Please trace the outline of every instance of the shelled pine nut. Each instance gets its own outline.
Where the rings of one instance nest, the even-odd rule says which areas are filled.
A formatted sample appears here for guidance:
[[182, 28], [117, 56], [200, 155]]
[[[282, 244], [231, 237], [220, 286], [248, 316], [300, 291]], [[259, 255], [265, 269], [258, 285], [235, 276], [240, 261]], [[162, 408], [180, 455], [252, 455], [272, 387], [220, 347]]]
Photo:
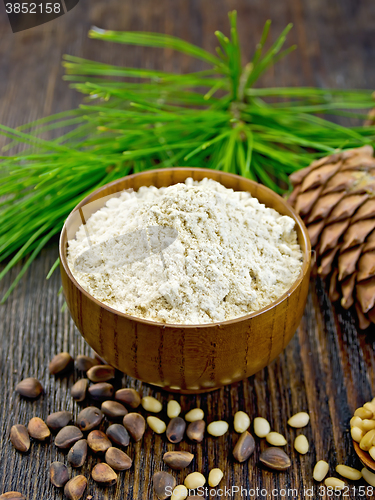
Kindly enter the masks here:
[[313, 471], [313, 477], [316, 481], [321, 482], [325, 478], [328, 473], [329, 469], [329, 465], [326, 461], [322, 460], [321, 460], [316, 463], [316, 464]]
[[237, 411], [234, 416], [234, 430], [238, 433], [242, 434], [244, 432], [249, 428], [250, 424], [250, 418], [247, 413], [246, 413], [242, 411]]
[[341, 476], [347, 479], [352, 480], [358, 480], [362, 478], [362, 473], [358, 470], [354, 468], [341, 464], [336, 466], [336, 471], [340, 476]]
[[166, 430], [166, 426], [165, 422], [158, 418], [153, 416], [149, 416], [148, 418], [147, 416], [147, 423], [149, 426], [155, 433], [160, 434], [164, 433]]
[[155, 413], [159, 413], [162, 409], [162, 403], [155, 398], [151, 396], [147, 396], [142, 398], [141, 403], [143, 408], [147, 411]]
[[270, 432], [270, 425], [268, 421], [264, 418], [262, 417], [256, 417], [254, 420], [254, 432], [257, 437], [262, 438], [266, 437]]

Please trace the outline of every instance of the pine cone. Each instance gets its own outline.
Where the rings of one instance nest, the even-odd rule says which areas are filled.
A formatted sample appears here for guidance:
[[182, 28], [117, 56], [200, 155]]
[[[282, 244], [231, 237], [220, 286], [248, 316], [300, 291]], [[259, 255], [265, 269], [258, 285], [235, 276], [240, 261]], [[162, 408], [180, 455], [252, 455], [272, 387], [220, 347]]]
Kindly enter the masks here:
[[294, 188], [289, 198], [289, 203], [294, 207], [306, 224], [313, 248], [315, 249], [318, 268], [318, 273], [329, 281], [329, 295], [332, 301], [341, 300], [342, 306], [347, 309], [354, 306], [358, 317], [359, 327], [365, 329], [375, 322], [375, 159], [371, 145], [338, 153], [315, 161], [308, 167], [291, 174], [290, 179]]

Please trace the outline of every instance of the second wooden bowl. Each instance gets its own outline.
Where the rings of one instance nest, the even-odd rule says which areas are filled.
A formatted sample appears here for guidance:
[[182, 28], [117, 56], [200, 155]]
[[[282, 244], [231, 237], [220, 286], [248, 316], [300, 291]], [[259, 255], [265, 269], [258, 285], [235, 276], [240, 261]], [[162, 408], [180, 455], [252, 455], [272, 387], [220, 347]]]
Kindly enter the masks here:
[[[304, 224], [285, 200], [266, 187], [239, 176], [206, 169], [173, 168], [149, 171], [125, 177], [102, 187], [84, 199], [67, 218], [60, 239], [60, 264], [64, 292], [67, 304], [75, 324], [90, 346], [112, 365], [127, 374], [148, 383], [181, 393], [195, 393], [204, 392], [249, 377], [269, 364], [285, 347], [293, 336], [302, 316], [308, 292], [311, 252], [309, 238]], [[300, 276], [287, 293], [260, 311], [235, 319], [219, 323], [188, 325], [162, 324], [127, 315], [104, 305], [86, 292], [74, 278], [67, 263], [67, 243], [75, 234], [82, 221], [79, 215], [84, 211], [86, 218], [103, 206], [108, 196], [130, 188], [137, 190], [142, 186], [167, 186], [185, 181], [188, 176], [198, 181], [206, 177], [214, 179], [229, 188], [249, 192], [267, 206], [293, 218], [303, 256], [303, 263]]]

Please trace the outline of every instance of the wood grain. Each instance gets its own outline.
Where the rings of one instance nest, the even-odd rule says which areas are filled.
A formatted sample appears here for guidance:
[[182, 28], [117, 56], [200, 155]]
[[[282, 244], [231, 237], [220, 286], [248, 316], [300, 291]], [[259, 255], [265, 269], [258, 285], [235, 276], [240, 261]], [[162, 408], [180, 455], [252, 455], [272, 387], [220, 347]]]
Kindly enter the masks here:
[[[201, 65], [171, 52], [107, 45], [85, 38], [91, 24], [105, 28], [168, 32], [213, 50], [215, 44], [213, 30], [228, 32], [226, 12], [234, 7], [238, 9], [244, 61], [249, 58], [259, 38], [263, 23], [268, 18], [273, 19], [273, 38], [290, 20], [296, 24], [290, 35], [290, 43], [298, 42], [299, 50], [264, 76], [262, 85], [312, 85], [352, 88], [375, 87], [375, 40], [373, 28], [375, 5], [371, 0], [331, 2], [320, 0], [288, 0], [273, 3], [262, 0], [140, 0], [136, 2], [81, 0], [78, 6], [66, 15], [46, 25], [16, 34], [12, 34], [2, 6], [0, 6], [0, 122], [13, 126], [79, 105], [82, 99], [61, 80], [62, 70], [59, 64], [63, 52], [113, 63], [186, 71], [202, 69]], [[224, 472], [223, 485], [268, 489], [269, 497], [261, 494], [249, 498], [307, 498], [302, 489], [319, 486], [312, 480], [312, 469], [317, 459], [327, 459], [332, 475], [338, 462], [361, 468], [354, 453], [349, 432], [349, 420], [354, 409], [375, 395], [374, 332], [359, 333], [351, 314], [338, 307], [334, 309], [328, 299], [321, 281], [311, 282], [307, 306], [300, 327], [286, 350], [269, 366], [246, 381], [203, 396], [182, 396], [177, 398], [186, 411], [197, 405], [205, 410], [208, 420], [223, 418], [232, 422], [234, 412], [241, 408], [252, 416], [263, 415], [270, 420], [272, 428], [285, 434], [288, 441], [286, 449], [292, 459], [292, 468], [284, 473], [273, 473], [259, 466], [257, 457], [266, 444], [257, 440], [256, 452], [246, 464], [237, 464], [232, 460], [231, 451], [237, 437], [232, 431], [222, 438], [208, 438], [199, 446], [183, 442], [175, 448], [194, 451], [196, 458], [187, 471], [198, 470], [207, 475], [211, 467], [220, 467]], [[0, 493], [11, 490], [22, 491], [29, 500], [62, 500], [63, 494], [48, 483], [48, 464], [63, 455], [53, 446], [33, 444], [29, 453], [22, 456], [11, 447], [8, 438], [11, 424], [27, 422], [33, 416], [46, 417], [50, 412], [62, 409], [72, 409], [76, 416], [79, 409], [68, 394], [77, 374], [62, 379], [50, 377], [47, 370], [48, 361], [59, 351], [68, 350], [73, 356], [90, 352], [66, 311], [62, 312], [63, 298], [57, 294], [61, 284], [58, 272], [47, 282], [44, 278], [56, 258], [58, 248], [55, 243], [42, 253], [12, 296], [0, 310], [0, 369], [2, 384], [0, 399]], [[151, 477], [154, 471], [163, 469], [162, 454], [174, 448], [165, 438], [147, 431], [143, 442], [129, 447], [129, 453], [134, 459], [134, 468], [121, 474], [118, 485], [110, 490], [100, 489], [91, 481], [88, 491], [96, 500], [153, 499]], [[310, 411], [311, 423], [304, 431], [310, 441], [311, 451], [302, 457], [293, 451], [292, 444], [296, 432], [286, 426], [288, 416], [300, 410]], [[36, 376], [42, 381], [47, 393], [33, 403], [21, 399], [14, 391], [16, 383], [26, 376]], [[141, 389], [144, 394], [152, 394], [166, 401], [172, 396], [124, 377], [116, 383]], [[0, 285], [4, 292], [20, 268], [13, 270]], [[281, 496], [280, 488], [297, 488], [297, 495]], [[350, 490], [345, 498], [364, 498]], [[88, 478], [93, 459], [83, 471]], [[329, 498], [315, 491], [313, 498]], [[175, 475], [181, 481], [185, 475], [184, 471]], [[271, 496], [272, 489], [279, 490], [279, 496]]]

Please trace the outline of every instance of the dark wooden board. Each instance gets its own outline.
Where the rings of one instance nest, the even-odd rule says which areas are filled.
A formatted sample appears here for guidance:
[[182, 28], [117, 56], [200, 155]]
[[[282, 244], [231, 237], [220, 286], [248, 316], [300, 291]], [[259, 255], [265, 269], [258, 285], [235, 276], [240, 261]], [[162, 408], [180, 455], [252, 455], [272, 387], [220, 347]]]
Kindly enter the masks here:
[[[300, 48], [267, 74], [261, 82], [265, 85], [312, 85], [351, 88], [375, 88], [375, 41], [373, 24], [375, 5], [371, 0], [331, 2], [320, 0], [286, 0], [282, 2], [267, 2], [260, 0], [170, 0], [126, 2], [118, 0], [81, 0], [80, 4], [68, 14], [48, 24], [16, 34], [12, 34], [2, 6], [0, 12], [0, 123], [13, 126], [76, 106], [82, 99], [62, 81], [61, 56], [65, 53], [114, 63], [184, 71], [201, 69], [200, 64], [170, 52], [103, 44], [86, 38], [86, 32], [92, 24], [111, 29], [160, 31], [179, 36], [210, 49], [215, 47], [214, 29], [228, 32], [227, 10], [238, 9], [240, 34], [244, 47], [244, 61], [251, 56], [265, 20], [271, 17], [273, 39], [289, 21], [296, 24], [288, 39]], [[209, 420], [224, 419], [232, 423], [233, 414], [239, 409], [268, 418], [274, 430], [284, 433], [289, 441], [286, 450], [292, 458], [292, 468], [284, 473], [270, 472], [259, 466], [258, 457], [266, 442], [258, 440], [255, 455], [245, 464], [235, 463], [230, 454], [237, 437], [232, 430], [222, 438], [207, 438], [200, 446], [183, 443], [175, 448], [195, 451], [196, 457], [191, 467], [175, 476], [181, 481], [187, 472], [198, 470], [207, 475], [211, 467], [219, 467], [225, 472], [222, 486], [267, 489], [268, 497], [259, 493], [249, 498], [309, 498], [303, 488], [315, 488], [313, 498], [329, 498], [319, 494], [318, 485], [312, 478], [312, 470], [316, 460], [325, 459], [330, 463], [330, 475], [336, 475], [334, 468], [339, 462], [361, 468], [353, 450], [348, 430], [350, 418], [355, 408], [375, 395], [374, 336], [357, 331], [354, 319], [344, 310], [332, 307], [320, 281], [312, 280], [309, 298], [301, 325], [284, 353], [267, 368], [244, 382], [206, 395], [177, 397], [185, 411], [198, 405], [204, 409]], [[62, 493], [49, 485], [48, 470], [50, 461], [65, 458], [53, 445], [32, 444], [31, 451], [24, 456], [15, 451], [9, 443], [9, 428], [16, 423], [27, 423], [32, 416], [46, 417], [52, 411], [71, 409], [77, 414], [79, 407], [70, 399], [69, 390], [78, 374], [56, 379], [48, 374], [47, 365], [52, 356], [59, 351], [68, 350], [73, 356], [91, 352], [75, 328], [67, 311], [61, 311], [64, 299], [59, 295], [60, 279], [57, 271], [48, 282], [45, 277], [57, 255], [57, 245], [52, 245], [41, 254], [11, 297], [0, 309], [0, 374], [1, 378], [0, 411], [0, 493], [11, 490], [22, 491], [29, 500], [52, 500], [64, 498]], [[121, 474], [116, 488], [99, 489], [90, 480], [88, 492], [96, 499], [153, 499], [151, 477], [154, 471], [164, 469], [162, 458], [163, 452], [174, 448], [166, 439], [147, 431], [143, 442], [128, 447], [135, 464], [131, 470]], [[307, 455], [301, 456], [294, 452], [292, 444], [297, 432], [287, 426], [287, 418], [301, 409], [309, 411], [312, 423], [304, 430], [312, 447]], [[42, 382], [47, 393], [34, 402], [22, 400], [14, 391], [16, 383], [26, 376], [37, 376]], [[117, 384], [140, 388], [144, 394], [154, 394], [165, 402], [173, 396], [121, 376]], [[351, 489], [345, 498], [363, 498], [352, 487], [366, 484], [361, 481], [357, 484], [347, 482]], [[19, 269], [14, 269], [0, 284], [4, 292]], [[94, 459], [90, 460], [83, 472], [88, 478]], [[230, 498], [241, 499], [239, 492]]]

